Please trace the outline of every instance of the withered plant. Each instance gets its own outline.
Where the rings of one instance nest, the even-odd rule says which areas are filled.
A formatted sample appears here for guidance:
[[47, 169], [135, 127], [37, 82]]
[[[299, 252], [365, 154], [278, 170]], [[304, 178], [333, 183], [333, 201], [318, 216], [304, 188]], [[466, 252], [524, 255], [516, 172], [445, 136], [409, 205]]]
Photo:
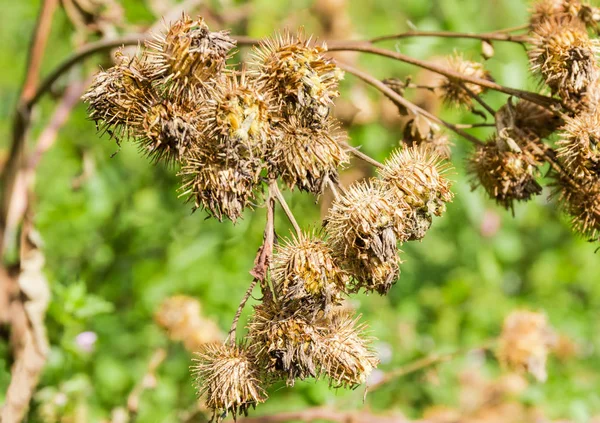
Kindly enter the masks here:
[[[215, 219], [237, 221], [250, 209], [266, 208], [264, 240], [250, 274], [254, 277], [235, 315], [227, 341], [201, 345], [193, 367], [198, 389], [217, 421], [230, 413], [234, 418], [267, 398], [267, 386], [282, 379], [289, 385], [306, 378], [328, 378], [332, 387], [355, 387], [363, 383], [378, 363], [364, 325], [342, 302], [357, 291], [386, 295], [400, 277], [400, 245], [425, 238], [434, 216], [442, 216], [453, 195], [448, 175], [451, 143], [443, 127], [474, 145], [467, 166], [475, 188], [480, 187], [501, 206], [514, 212], [514, 204], [542, 194], [543, 174], [548, 173], [552, 196], [571, 219], [575, 230], [592, 241], [600, 238], [600, 150], [599, 143], [600, 68], [597, 64], [599, 11], [577, 0], [539, 0], [532, 5], [530, 22], [520, 27], [484, 34], [409, 31], [364, 41], [320, 42], [302, 31], [278, 33], [264, 40], [233, 36], [227, 31], [211, 31], [202, 18], [183, 16], [158, 35], [97, 42], [64, 64], [41, 85], [31, 104], [66, 70], [84, 56], [98, 51], [145, 42], [135, 55], [118, 50], [113, 67], [98, 73], [83, 98], [99, 131], [120, 142], [133, 141], [151, 161], [167, 163], [181, 178], [180, 197]], [[403, 145], [381, 163], [351, 145], [333, 110], [340, 80], [348, 73], [370, 84], [391, 99], [406, 118]], [[374, 45], [380, 41], [421, 36], [481, 39], [485, 58], [493, 56], [493, 42], [517, 43], [526, 47], [532, 74], [540, 80], [540, 93], [518, 90], [498, 84], [483, 64], [458, 54], [451, 55], [444, 65], [429, 63]], [[499, 358], [506, 365], [523, 368], [543, 380], [547, 345], [544, 316], [521, 314], [507, 321]], [[382, 56], [441, 74], [440, 84], [426, 87], [394, 79], [381, 80], [331, 56], [330, 52], [353, 51]], [[281, 193], [281, 188], [320, 195], [329, 190], [334, 199], [319, 229], [301, 229]], [[412, 103], [404, 93], [422, 88], [437, 93], [450, 107], [461, 107], [488, 120], [478, 125], [451, 124]], [[377, 176], [345, 186], [340, 185], [338, 172], [349, 164], [351, 155], [377, 168]], [[262, 297], [247, 325], [247, 335], [238, 341], [235, 334], [242, 309], [258, 283]], [[296, 232], [279, 239], [274, 222], [274, 207], [282, 208]], [[495, 111], [484, 99], [488, 90], [507, 94], [506, 105]], [[249, 61], [232, 64], [236, 46], [252, 46]], [[467, 131], [476, 125], [496, 128], [486, 142]]]

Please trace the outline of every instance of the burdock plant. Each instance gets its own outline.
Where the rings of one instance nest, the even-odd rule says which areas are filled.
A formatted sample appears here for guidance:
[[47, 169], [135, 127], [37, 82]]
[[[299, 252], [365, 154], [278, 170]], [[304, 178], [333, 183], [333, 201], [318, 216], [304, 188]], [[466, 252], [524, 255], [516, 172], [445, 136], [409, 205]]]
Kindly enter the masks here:
[[[572, 218], [575, 230], [596, 241], [600, 236], [599, 69], [596, 58], [598, 43], [595, 37], [597, 10], [576, 0], [540, 0], [533, 5], [529, 26], [484, 35], [412, 32], [359, 42], [320, 43], [301, 32], [285, 32], [263, 40], [232, 37], [227, 31], [211, 32], [202, 18], [182, 17], [130, 58], [119, 51], [114, 67], [98, 73], [84, 98], [100, 131], [120, 141], [133, 140], [151, 160], [176, 167], [182, 180], [180, 195], [215, 219], [237, 221], [250, 208], [265, 207], [267, 211], [264, 240], [251, 273], [254, 278], [240, 304], [226, 343], [203, 345], [194, 366], [198, 389], [217, 420], [228, 414], [237, 416], [265, 400], [268, 385], [281, 379], [291, 386], [299, 379], [327, 377], [333, 387], [354, 387], [365, 382], [378, 361], [364, 326], [342, 303], [347, 296], [361, 291], [386, 295], [399, 280], [401, 244], [425, 238], [435, 216], [442, 216], [453, 196], [448, 175], [451, 144], [442, 126], [474, 144], [467, 166], [475, 188], [481, 186], [499, 205], [512, 210], [516, 201], [527, 201], [542, 192], [544, 165], [550, 176], [553, 195]], [[443, 65], [430, 64], [377, 46], [373, 43], [410, 35], [481, 38], [487, 58], [493, 54], [492, 42], [515, 42], [527, 47], [532, 72], [551, 96], [509, 88], [496, 83], [484, 64], [456, 53]], [[389, 97], [407, 117], [402, 144], [382, 164], [350, 145], [340, 122], [335, 118], [334, 105], [344, 72], [357, 76]], [[543, 316], [516, 314], [505, 326], [499, 358], [508, 366], [526, 369], [542, 380], [548, 340]], [[436, 86], [424, 86], [389, 79], [382, 82], [367, 73], [332, 58], [329, 52], [350, 50], [370, 53], [406, 62], [443, 75]], [[450, 124], [405, 99], [406, 91], [423, 88], [436, 93], [451, 106], [462, 106], [478, 116], [492, 115], [495, 132], [484, 142], [467, 131], [474, 126]], [[319, 230], [301, 230], [280, 190], [280, 186], [317, 195], [330, 190], [334, 199]], [[342, 187], [337, 172], [349, 164], [351, 155], [377, 168], [377, 176]], [[235, 340], [239, 315], [257, 283], [263, 295], [248, 323], [246, 338]], [[277, 244], [273, 216], [277, 203], [288, 217], [296, 232]], [[483, 96], [492, 90], [510, 95], [503, 107], [496, 111], [487, 104]], [[235, 45], [253, 44], [249, 62], [232, 64]], [[559, 140], [555, 145], [547, 138], [557, 131]]]

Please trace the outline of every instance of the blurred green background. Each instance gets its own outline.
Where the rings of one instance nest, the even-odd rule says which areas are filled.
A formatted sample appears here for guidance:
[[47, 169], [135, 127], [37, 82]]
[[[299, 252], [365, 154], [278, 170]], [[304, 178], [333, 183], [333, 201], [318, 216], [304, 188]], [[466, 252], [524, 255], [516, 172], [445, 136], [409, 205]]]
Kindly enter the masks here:
[[[143, 394], [138, 422], [175, 422], [194, 405], [195, 395], [189, 371], [190, 355], [180, 344], [170, 342], [152, 318], [160, 302], [172, 294], [186, 294], [201, 300], [203, 312], [226, 330], [251, 279], [248, 273], [262, 238], [265, 209], [250, 212], [236, 225], [207, 220], [201, 210], [193, 215], [176, 193], [178, 181], [175, 170], [150, 164], [130, 143], [119, 149], [106, 137], [97, 136], [82, 104], [78, 106], [61, 132], [56, 146], [43, 157], [36, 182], [35, 224], [43, 239], [52, 298], [46, 321], [52, 349], [28, 421], [42, 421], [40, 409], [57, 392], [65, 393], [67, 400], [56, 407], [66, 416], [78, 409], [92, 422], [107, 420], [115, 407], [124, 407], [128, 394], [144, 373], [149, 359], [158, 346], [167, 348], [168, 356], [157, 372], [157, 387]], [[453, 136], [454, 190], [456, 197], [422, 242], [403, 245], [402, 276], [387, 297], [357, 295], [351, 300], [378, 339], [376, 346], [382, 359], [382, 372], [430, 354], [475, 346], [499, 334], [504, 316], [517, 306], [545, 312], [558, 332], [566, 334], [577, 346], [577, 357], [562, 361], [551, 358], [547, 383], [531, 383], [517, 400], [543, 409], [548, 418], [587, 422], [600, 412], [600, 264], [593, 245], [572, 234], [567, 221], [547, 199], [548, 191], [530, 203], [516, 205], [514, 215], [497, 207], [479, 190], [472, 192], [463, 165], [471, 146]], [[356, 39], [403, 31], [414, 25], [420, 29], [486, 32], [527, 22], [526, 0], [372, 0], [332, 0], [315, 6], [312, 1], [255, 0], [246, 6], [230, 1], [209, 3], [222, 16], [243, 6], [246, 18], [231, 25], [232, 32], [262, 37], [281, 27], [304, 25], [308, 33], [322, 34], [319, 7], [329, 7], [347, 17], [347, 37]], [[462, 370], [473, 365], [473, 357], [467, 356], [436, 366], [434, 372], [417, 372], [388, 385], [362, 399], [365, 388], [349, 391], [328, 389], [326, 382], [299, 381], [293, 389], [277, 386], [270, 390], [270, 400], [257, 408], [253, 415], [301, 409], [316, 405], [331, 405], [345, 410], [368, 407], [376, 411], [396, 410], [416, 419], [431, 405], [457, 406], [460, 398], [457, 382]], [[29, 35], [35, 23], [39, 1], [25, 0], [3, 3], [0, 58], [0, 146], [5, 157], [10, 138], [10, 123], [24, 72]], [[373, 109], [375, 117], [350, 127], [351, 142], [382, 161], [402, 137], [402, 126], [389, 119], [382, 124], [382, 108], [390, 109], [372, 89], [359, 89], [367, 96], [353, 105]], [[535, 89], [538, 83], [527, 73], [526, 55], [520, 45], [495, 44], [496, 55], [486, 63], [497, 81], [513, 87]], [[480, 61], [480, 45], [477, 41], [428, 38], [388, 42], [386, 46], [422, 59], [463, 51], [469, 57]], [[57, 14], [43, 68], [45, 74], [72, 51], [73, 27], [61, 9]], [[357, 63], [380, 78], [419, 76], [418, 70], [382, 58], [363, 56]], [[306, 193], [285, 193], [303, 228], [318, 226], [320, 207]], [[145, 1], [122, 1], [127, 20], [144, 27], [158, 19]], [[0, 339], [0, 404], [10, 376], [9, 345]], [[48, 96], [37, 110], [31, 140], [50, 116], [54, 102]], [[77, 334], [93, 331], [98, 339], [89, 353], [76, 342]], [[480, 370], [491, 378], [502, 373], [493, 357], [488, 356]], [[447, 120], [466, 123], [478, 119], [447, 109], [441, 113]], [[342, 98], [349, 98], [359, 83], [349, 75], [343, 84]], [[99, 66], [98, 56], [70, 75], [72, 79]], [[285, 217], [277, 216], [278, 233], [283, 236], [289, 231]], [[496, 109], [503, 104], [503, 96], [491, 94], [486, 98]], [[472, 132], [485, 138], [485, 130]]]

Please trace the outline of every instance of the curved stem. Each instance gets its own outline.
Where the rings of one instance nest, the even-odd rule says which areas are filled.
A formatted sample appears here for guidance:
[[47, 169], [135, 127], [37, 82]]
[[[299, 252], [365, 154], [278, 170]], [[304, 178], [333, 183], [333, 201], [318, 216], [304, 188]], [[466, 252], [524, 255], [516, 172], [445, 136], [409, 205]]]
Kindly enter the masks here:
[[465, 83], [460, 83], [461, 86], [467, 93], [470, 96], [486, 110], [493, 117], [495, 116], [496, 112], [493, 108], [486, 103], [481, 97], [470, 89]]
[[476, 145], [483, 145], [482, 141], [468, 133], [460, 129], [455, 125], [445, 121], [417, 106], [404, 98], [397, 93], [382, 82], [370, 75], [345, 63], [337, 62], [338, 67], [370, 84], [379, 90], [397, 104], [402, 106], [412, 111], [415, 115], [420, 114], [431, 120], [436, 122], [444, 126], [471, 142]]
[[356, 147], [352, 146], [345, 142], [341, 142], [342, 147], [349, 151], [353, 155], [357, 158], [379, 169], [381, 169], [384, 167], [383, 164], [362, 152]]
[[368, 53], [390, 58], [414, 65], [441, 75], [457, 80], [471, 83], [523, 99], [534, 103], [556, 112], [551, 106], [561, 104], [560, 100], [531, 92], [503, 86], [492, 81], [465, 75], [435, 64], [424, 61], [396, 52], [385, 49], [378, 48], [367, 43], [338, 43], [328, 48], [328, 52], [339, 51], [355, 51]]
[[245, 293], [238, 307], [227, 337], [230, 346], [234, 346], [236, 342], [236, 334], [238, 322], [242, 312], [253, 291], [259, 280], [256, 276], [252, 281]]
[[371, 43], [375, 43], [385, 41], [414, 37], [430, 37], [453, 38], [475, 39], [489, 41], [501, 41], [517, 43], [525, 43], [528, 37], [520, 35], [512, 35], [509, 33], [502, 33], [498, 32], [477, 34], [478, 33], [464, 33], [445, 31], [421, 31], [415, 30], [400, 33], [387, 35], [373, 38], [368, 41]]

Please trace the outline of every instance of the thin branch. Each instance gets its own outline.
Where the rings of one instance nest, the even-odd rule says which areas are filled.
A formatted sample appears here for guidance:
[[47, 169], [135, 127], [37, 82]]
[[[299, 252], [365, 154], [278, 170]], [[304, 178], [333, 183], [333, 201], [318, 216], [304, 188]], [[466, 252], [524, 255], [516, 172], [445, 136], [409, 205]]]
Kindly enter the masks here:
[[409, 31], [372, 38], [368, 42], [372, 43], [414, 37], [429, 37], [452, 38], [457, 38], [472, 39], [488, 41], [501, 41], [517, 43], [521, 44], [527, 41], [527, 36], [513, 35], [509, 33], [503, 33], [499, 32], [478, 34], [476, 33], [466, 33], [442, 31], [421, 31], [415, 30], [413, 31]]
[[275, 198], [278, 202], [285, 213], [288, 219], [294, 228], [295, 232], [298, 237], [302, 236], [302, 231], [295, 218], [284, 197], [276, 183], [272, 183], [269, 188], [270, 192], [272, 192]]
[[503, 86], [494, 82], [488, 80], [465, 75], [435, 64], [424, 61], [396, 52], [376, 47], [366, 43], [344, 43], [340, 42], [328, 47], [328, 52], [341, 51], [355, 51], [368, 53], [390, 58], [414, 65], [441, 75], [458, 80], [471, 83], [523, 99], [547, 108], [554, 112], [553, 105], [562, 105], [560, 100], [535, 93]]
[[340, 199], [340, 195], [338, 189], [337, 183], [336, 183], [330, 179], [328, 175], [327, 179], [327, 183], [333, 195], [334, 199], [334, 200], [338, 201]]
[[459, 349], [450, 353], [444, 354], [434, 354], [417, 360], [401, 367], [393, 370], [385, 374], [383, 378], [377, 382], [367, 387], [367, 389], [371, 392], [397, 379], [409, 374], [413, 373], [431, 366], [452, 360], [461, 355], [478, 350], [482, 351], [490, 349], [492, 345], [492, 341], [488, 341], [481, 346], [476, 348]]
[[342, 147], [349, 151], [353, 155], [357, 158], [379, 169], [381, 169], [384, 167], [383, 164], [362, 152], [356, 147], [352, 146], [345, 142], [341, 142]]
[[455, 125], [445, 121], [410, 102], [390, 88], [385, 84], [369, 74], [368, 74], [345, 63], [337, 62], [338, 67], [349, 73], [354, 75], [376, 88], [397, 104], [402, 106], [410, 110], [416, 115], [420, 114], [448, 128], [472, 143], [476, 145], [483, 145], [482, 141], [468, 133], [460, 129]]
[[470, 96], [486, 110], [493, 117], [495, 116], [496, 112], [493, 108], [486, 103], [481, 97], [470, 89], [465, 83], [460, 83], [461, 86], [467, 93]]
[[460, 129], [468, 129], [486, 127], [496, 127], [496, 123], [490, 123], [484, 122], [484, 123], [464, 124], [456, 124], [455, 126]]
[[139, 411], [139, 407], [141, 396], [146, 390], [153, 389], [157, 386], [156, 373], [158, 368], [166, 358], [167, 354], [166, 350], [162, 348], [157, 348], [150, 358], [146, 372], [130, 393], [127, 399], [127, 409], [129, 412], [129, 421], [134, 421]]
[[236, 340], [236, 334], [238, 322], [242, 312], [254, 289], [259, 280], [256, 276], [252, 281], [238, 306], [237, 310], [228, 334], [226, 343], [228, 339], [230, 345], [234, 347]]

